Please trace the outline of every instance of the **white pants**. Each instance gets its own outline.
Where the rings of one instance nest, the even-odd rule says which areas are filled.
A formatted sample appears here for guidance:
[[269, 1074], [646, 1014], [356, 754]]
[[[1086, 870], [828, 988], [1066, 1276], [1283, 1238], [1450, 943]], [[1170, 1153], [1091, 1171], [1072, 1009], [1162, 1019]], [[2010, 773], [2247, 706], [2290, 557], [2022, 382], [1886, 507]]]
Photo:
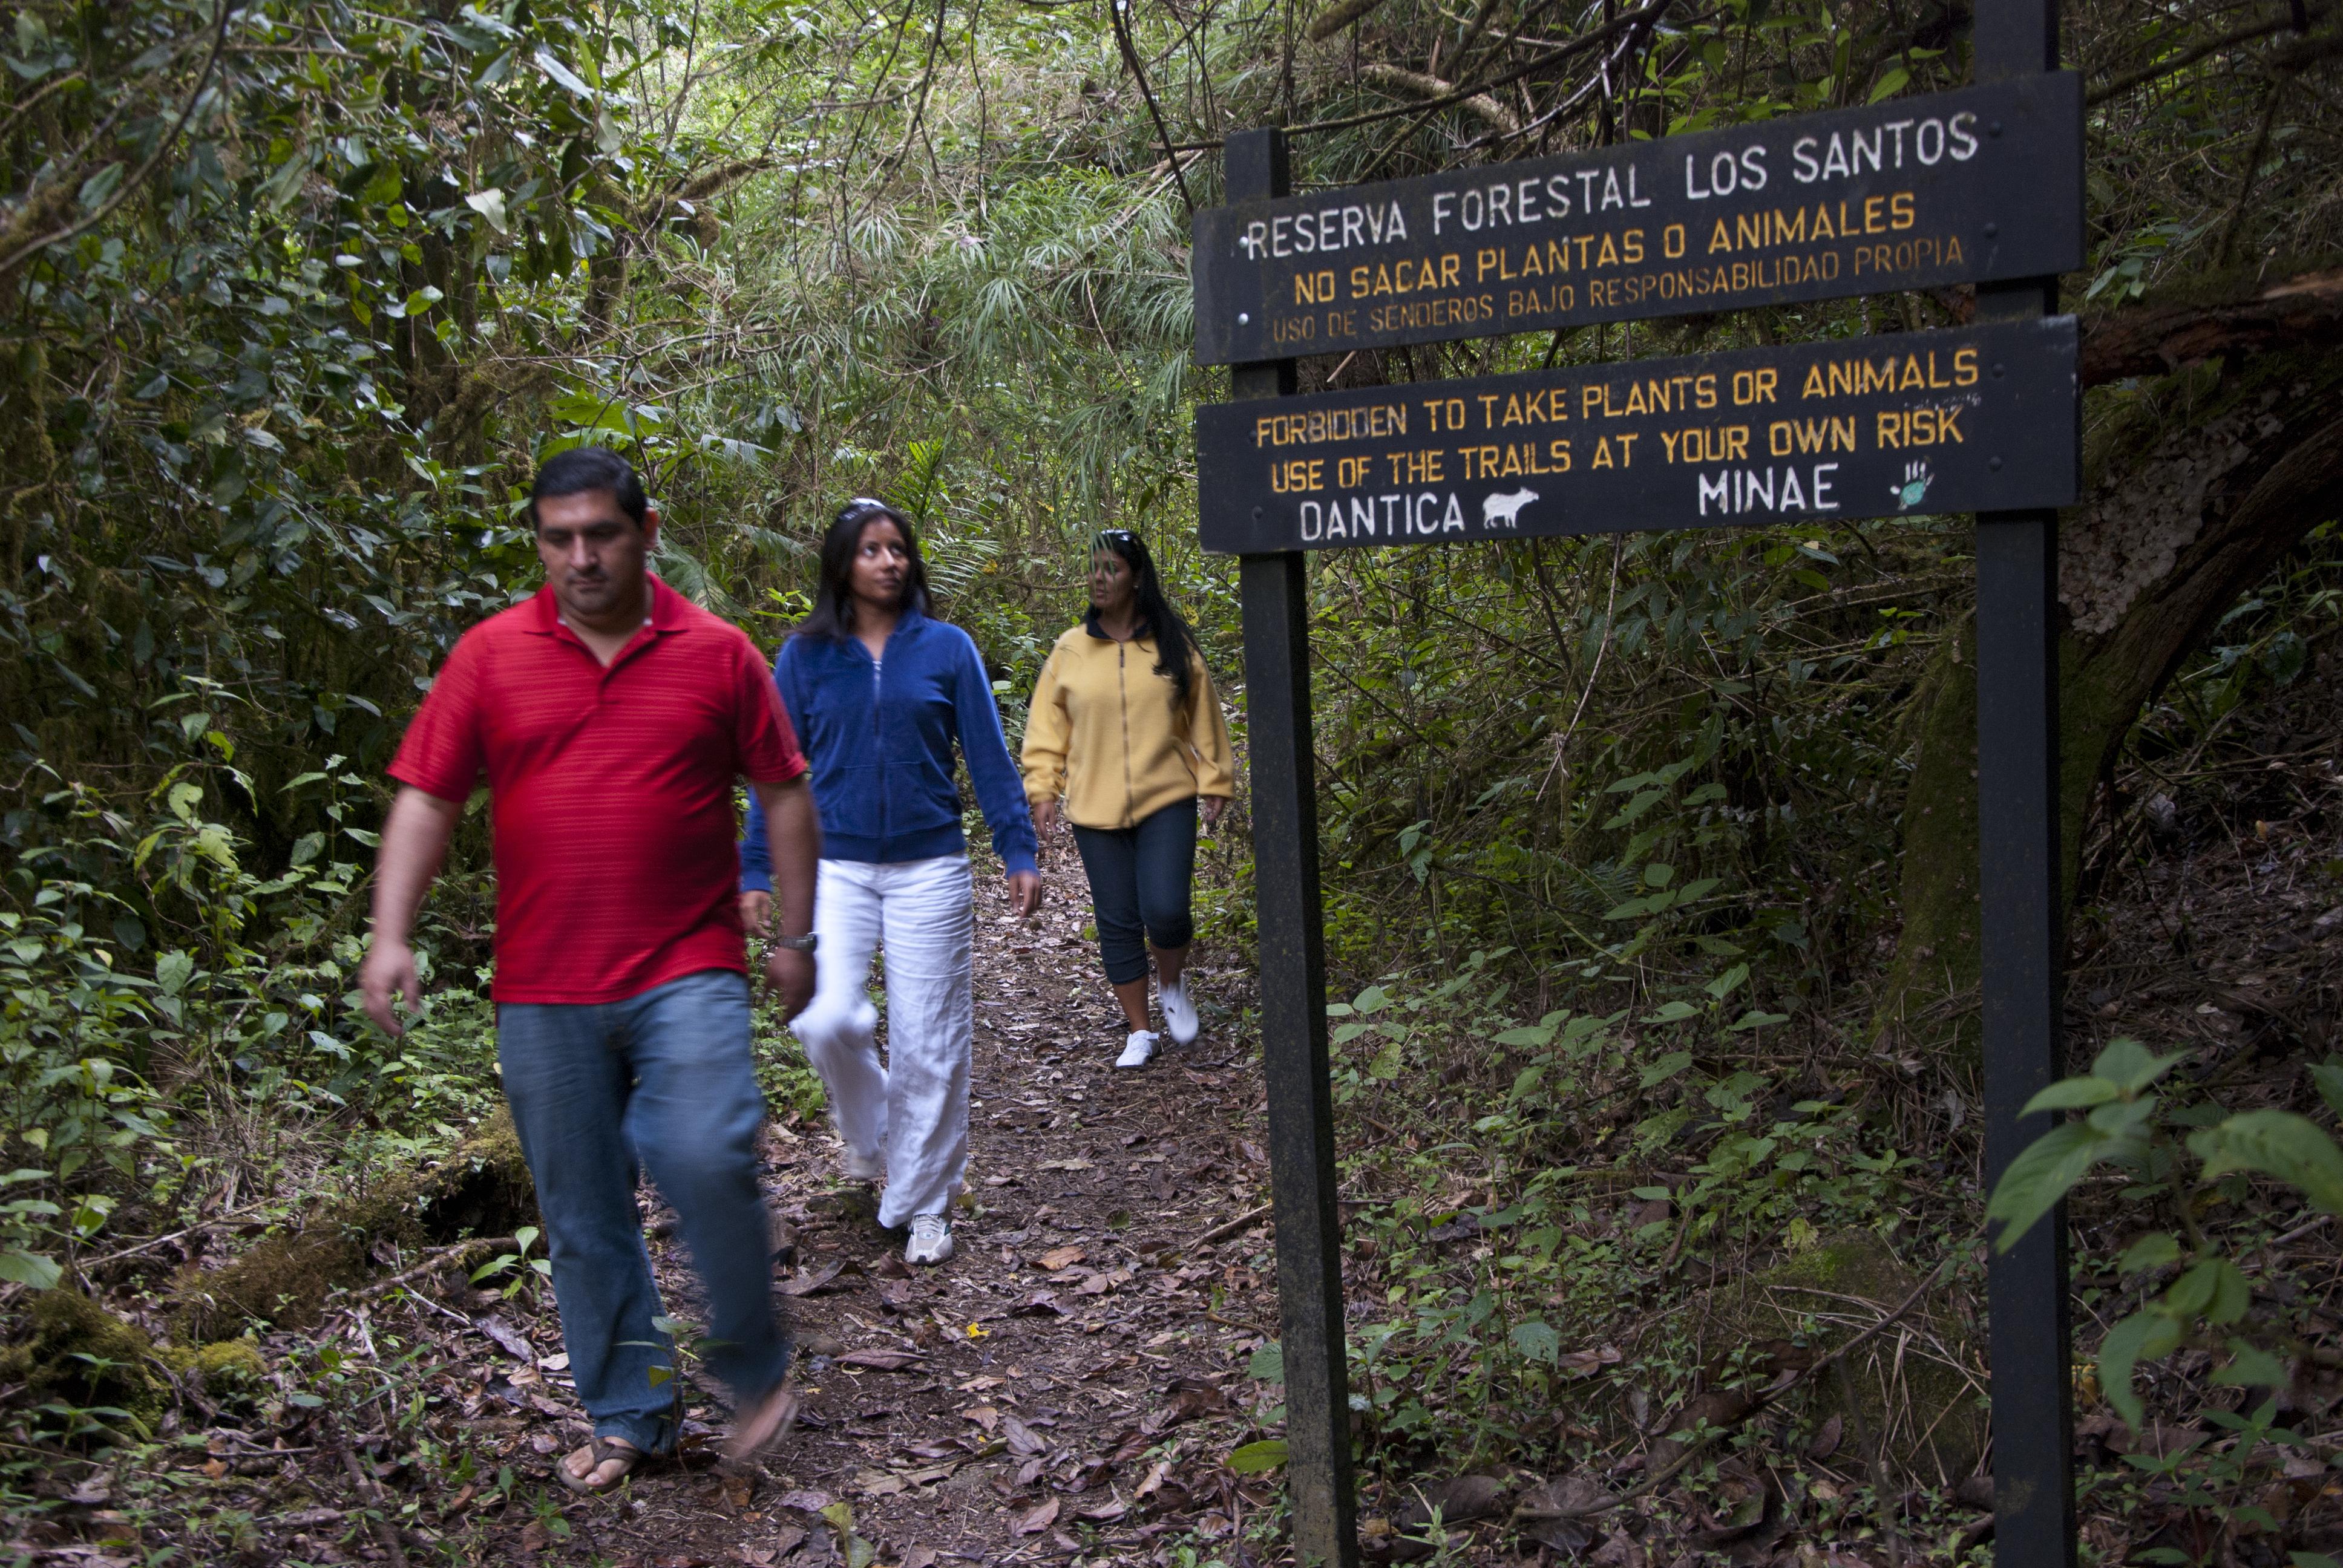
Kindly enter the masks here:
[[[886, 1228], [902, 1226], [917, 1214], [944, 1211], [960, 1189], [966, 1163], [972, 1035], [972, 885], [965, 853], [908, 862], [880, 864], [824, 859], [820, 862], [815, 914], [817, 984], [814, 1000], [791, 1026], [828, 1091], [838, 1131], [851, 1152], [867, 1157], [884, 1151], [887, 1178], [879, 1220]], [[867, 994], [873, 950], [884, 944], [889, 1060], [882, 1068], [874, 1041], [878, 1015]]]

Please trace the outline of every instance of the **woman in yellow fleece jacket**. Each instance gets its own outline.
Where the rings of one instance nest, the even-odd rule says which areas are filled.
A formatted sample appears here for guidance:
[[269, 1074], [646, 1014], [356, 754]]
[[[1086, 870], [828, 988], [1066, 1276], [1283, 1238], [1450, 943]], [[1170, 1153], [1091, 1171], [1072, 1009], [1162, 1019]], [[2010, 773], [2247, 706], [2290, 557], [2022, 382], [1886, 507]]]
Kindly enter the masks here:
[[1152, 1055], [1159, 1037], [1148, 1028], [1147, 949], [1152, 948], [1165, 1027], [1178, 1044], [1194, 1040], [1199, 1020], [1182, 977], [1192, 930], [1190, 909], [1199, 800], [1208, 824], [1215, 824], [1234, 788], [1227, 728], [1193, 635], [1165, 598], [1151, 556], [1136, 534], [1108, 528], [1091, 540], [1089, 611], [1052, 648], [1031, 701], [1022, 755], [1026, 791], [1040, 832], [1051, 831], [1061, 795], [1091, 886], [1103, 967], [1131, 1028], [1118, 1068], [1143, 1067]]

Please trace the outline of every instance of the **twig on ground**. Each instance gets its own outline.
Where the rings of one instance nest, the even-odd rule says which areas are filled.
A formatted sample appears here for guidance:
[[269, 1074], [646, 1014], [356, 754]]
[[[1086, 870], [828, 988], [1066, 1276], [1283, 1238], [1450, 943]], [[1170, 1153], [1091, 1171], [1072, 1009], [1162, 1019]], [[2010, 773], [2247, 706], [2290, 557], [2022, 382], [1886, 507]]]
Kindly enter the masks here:
[[388, 1279], [367, 1285], [353, 1293], [357, 1301], [370, 1301], [390, 1292], [468, 1252], [499, 1249], [518, 1250], [518, 1238], [512, 1235], [488, 1238], [478, 1238], [429, 1250], [423, 1260]]
[[1191, 1244], [1192, 1248], [1212, 1245], [1237, 1235], [1271, 1216], [1273, 1205], [1264, 1204], [1249, 1211], [1198, 1237]]
[[337, 1422], [328, 1428], [334, 1446], [338, 1452], [345, 1467], [358, 1488], [362, 1497], [373, 1504], [377, 1516], [371, 1520], [377, 1541], [395, 1568], [407, 1568], [407, 1561], [387, 1498], [375, 1477], [363, 1465]]

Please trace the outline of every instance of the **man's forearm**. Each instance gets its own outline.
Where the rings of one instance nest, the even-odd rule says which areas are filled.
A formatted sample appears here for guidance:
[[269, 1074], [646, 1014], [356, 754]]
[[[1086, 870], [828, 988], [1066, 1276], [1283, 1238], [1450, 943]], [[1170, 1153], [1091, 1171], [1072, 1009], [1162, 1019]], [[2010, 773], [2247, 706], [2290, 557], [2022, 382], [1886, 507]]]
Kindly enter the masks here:
[[802, 936], [812, 929], [816, 877], [821, 845], [818, 814], [809, 787], [801, 779], [779, 785], [754, 784], [764, 812], [776, 930], [781, 936]]
[[382, 830], [372, 903], [372, 927], [375, 940], [404, 943], [409, 939], [415, 915], [430, 883], [438, 871], [463, 807], [411, 787], [402, 787], [393, 802]]

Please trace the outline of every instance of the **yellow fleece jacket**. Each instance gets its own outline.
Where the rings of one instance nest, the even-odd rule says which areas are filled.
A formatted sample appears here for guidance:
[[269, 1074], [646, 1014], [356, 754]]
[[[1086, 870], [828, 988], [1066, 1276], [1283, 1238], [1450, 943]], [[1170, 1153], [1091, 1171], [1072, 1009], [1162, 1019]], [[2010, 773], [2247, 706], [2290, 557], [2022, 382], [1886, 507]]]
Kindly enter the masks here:
[[1154, 672], [1159, 648], [1151, 636], [1121, 643], [1091, 630], [1085, 621], [1061, 634], [1045, 663], [1031, 705], [1021, 756], [1028, 802], [1037, 806], [1064, 796], [1064, 816], [1076, 826], [1126, 829], [1154, 811], [1182, 799], [1201, 796], [1233, 797], [1232, 761], [1225, 720], [1202, 659], [1193, 663], [1190, 701], [1182, 710], [1172, 680]]

